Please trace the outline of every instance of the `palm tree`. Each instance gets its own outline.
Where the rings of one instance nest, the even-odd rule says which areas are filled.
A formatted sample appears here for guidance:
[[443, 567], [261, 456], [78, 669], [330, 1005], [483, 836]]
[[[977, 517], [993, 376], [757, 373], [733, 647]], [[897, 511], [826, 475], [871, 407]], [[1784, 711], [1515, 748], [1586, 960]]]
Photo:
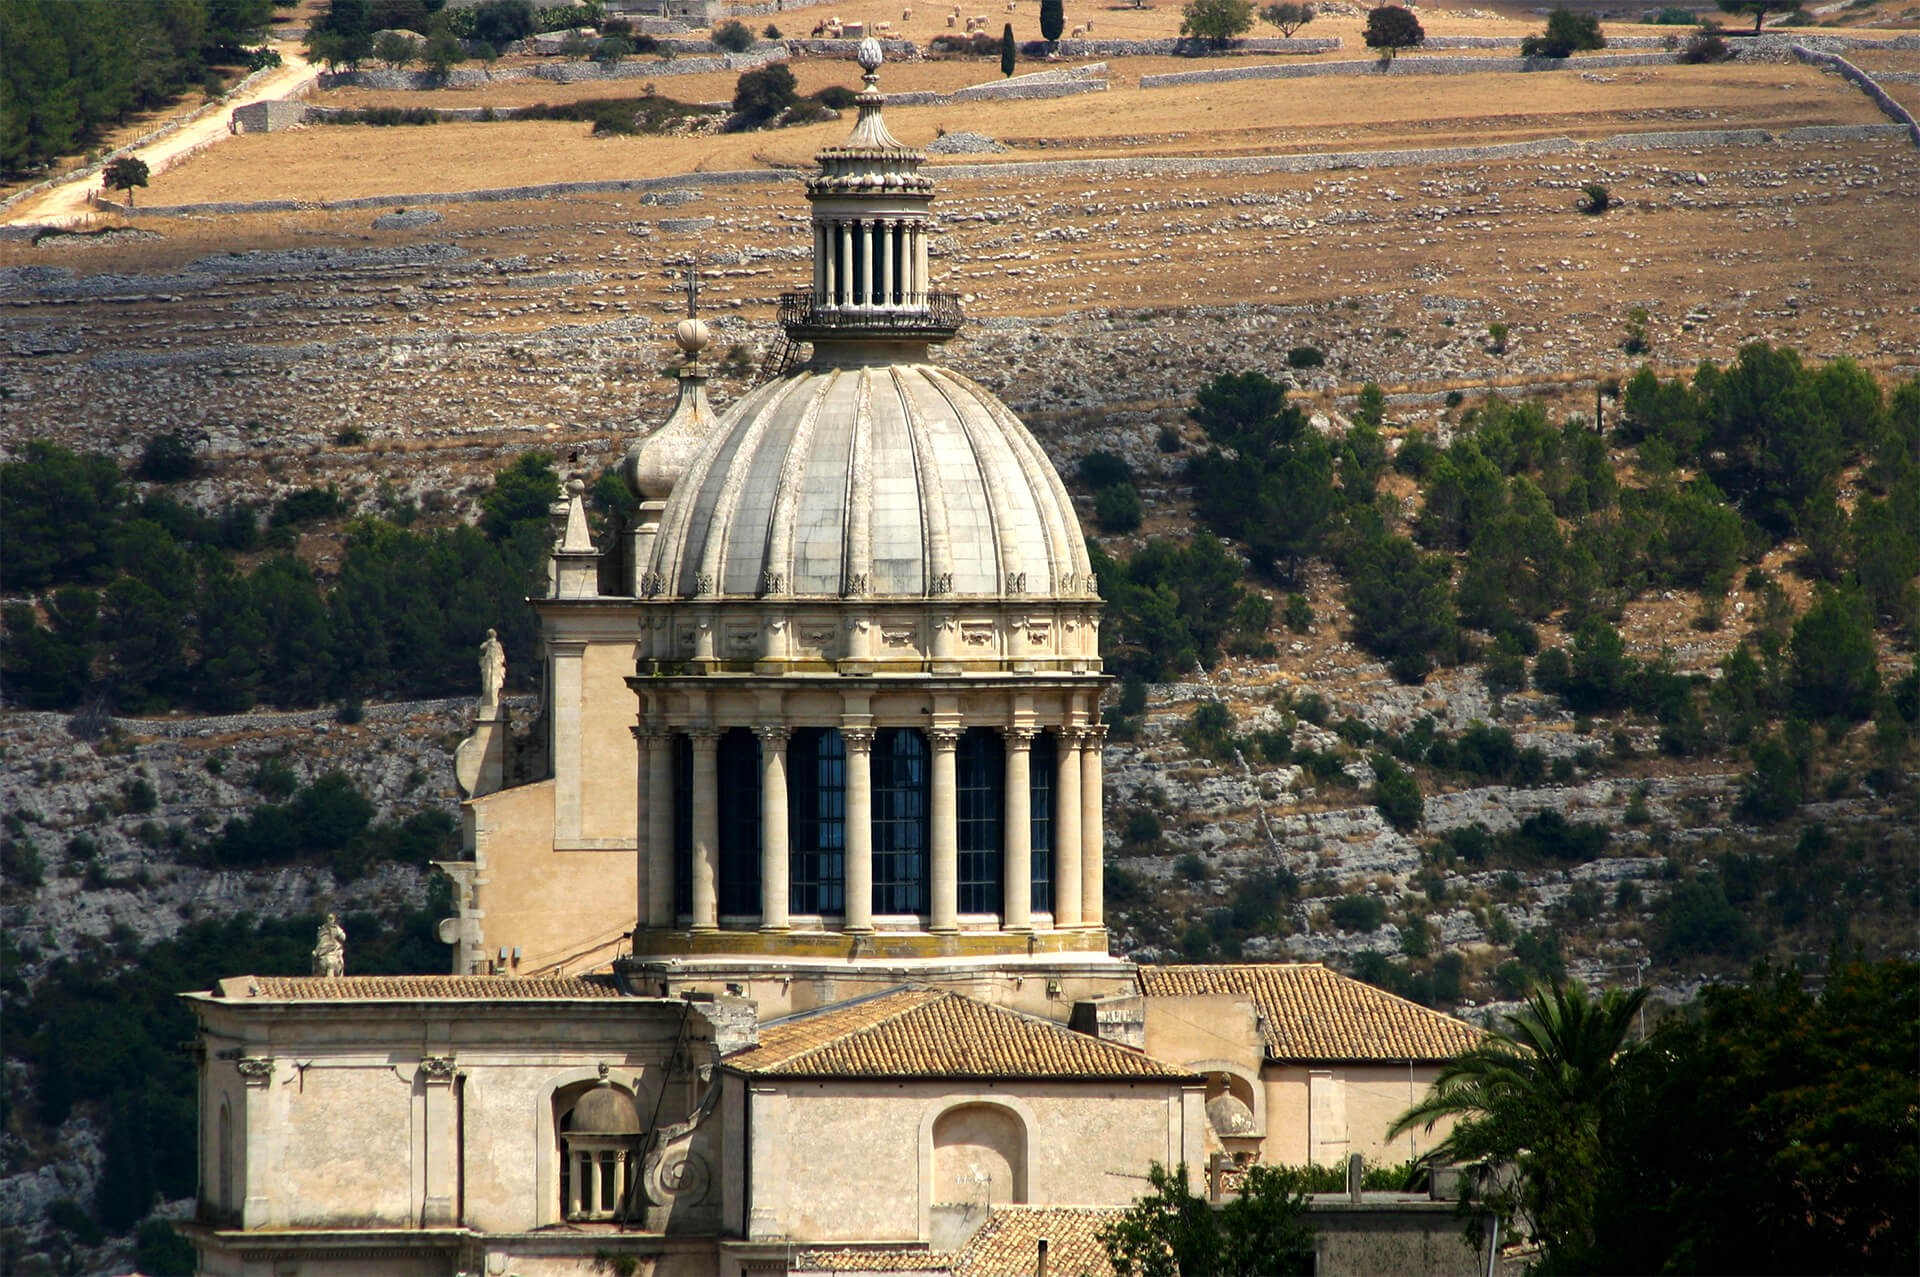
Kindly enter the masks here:
[[1622, 1077], [1621, 1066], [1633, 1048], [1626, 1039], [1647, 990], [1608, 990], [1596, 997], [1578, 983], [1534, 990], [1521, 1012], [1506, 1017], [1506, 1026], [1444, 1066], [1428, 1096], [1394, 1121], [1390, 1139], [1419, 1126], [1429, 1132], [1445, 1117], [1457, 1121], [1428, 1157], [1435, 1162], [1506, 1164], [1511, 1175], [1495, 1175], [1484, 1199], [1503, 1214], [1526, 1216], [1549, 1258], [1583, 1249], [1591, 1239], [1592, 1197], [1601, 1150], [1602, 1116]]

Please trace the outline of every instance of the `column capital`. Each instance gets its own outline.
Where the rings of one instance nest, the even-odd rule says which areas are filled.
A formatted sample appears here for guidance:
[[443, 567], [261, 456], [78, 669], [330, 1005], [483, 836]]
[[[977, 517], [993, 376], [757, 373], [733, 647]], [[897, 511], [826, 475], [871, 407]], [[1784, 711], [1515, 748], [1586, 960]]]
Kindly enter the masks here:
[[753, 730], [757, 738], [764, 744], [780, 747], [786, 744], [791, 734], [790, 728], [784, 724], [756, 726]]
[[938, 751], [950, 751], [955, 750], [964, 731], [958, 727], [937, 727], [929, 730], [928, 735], [933, 748]]
[[875, 730], [870, 727], [842, 727], [840, 731], [844, 743], [850, 752], [869, 753], [875, 738]]
[[697, 746], [715, 746], [723, 733], [719, 729], [707, 726], [689, 728], [686, 733]]
[[1029, 749], [1033, 741], [1040, 733], [1040, 729], [1030, 726], [1020, 726], [1004, 729], [1005, 742], [1011, 747], [1016, 747], [1023, 750]]
[[1108, 733], [1108, 727], [1103, 723], [1085, 725], [1081, 730], [1084, 743], [1091, 744], [1097, 747], [1103, 746]]

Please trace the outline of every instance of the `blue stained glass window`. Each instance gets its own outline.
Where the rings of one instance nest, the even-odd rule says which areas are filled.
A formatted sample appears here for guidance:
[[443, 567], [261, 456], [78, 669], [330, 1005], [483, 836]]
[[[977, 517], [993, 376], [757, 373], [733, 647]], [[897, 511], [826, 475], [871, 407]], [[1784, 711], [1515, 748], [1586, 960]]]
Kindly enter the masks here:
[[761, 913], [761, 797], [760, 742], [751, 730], [737, 726], [723, 733], [718, 745], [718, 821], [719, 853], [718, 910], [721, 915], [748, 916]]
[[794, 731], [789, 744], [788, 773], [790, 824], [790, 909], [797, 914], [842, 914], [845, 910], [846, 788], [846, 752], [840, 731], [833, 728], [804, 728]]
[[1049, 732], [1037, 735], [1033, 740], [1030, 757], [1031, 863], [1032, 883], [1031, 908], [1036, 912], [1051, 912], [1053, 905], [1053, 839], [1056, 772], [1058, 764], [1057, 738]]
[[873, 910], [878, 914], [925, 914], [928, 906], [929, 804], [930, 762], [927, 740], [919, 730], [908, 728], [887, 728], [875, 732], [872, 767]]
[[958, 908], [961, 913], [1000, 913], [1003, 904], [1004, 822], [1004, 754], [1000, 735], [992, 729], [977, 727], [965, 731], [956, 750], [957, 848]]
[[691, 737], [684, 733], [674, 733], [672, 737], [673, 759], [672, 821], [673, 839], [673, 885], [674, 911], [680, 915], [692, 915], [692, 768], [693, 754]]

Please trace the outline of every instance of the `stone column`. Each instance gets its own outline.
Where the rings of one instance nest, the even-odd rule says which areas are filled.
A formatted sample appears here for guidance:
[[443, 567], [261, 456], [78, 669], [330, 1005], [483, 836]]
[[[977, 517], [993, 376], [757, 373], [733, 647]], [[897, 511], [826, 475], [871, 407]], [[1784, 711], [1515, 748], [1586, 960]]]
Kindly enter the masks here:
[[1088, 728], [1083, 735], [1081, 793], [1081, 868], [1082, 872], [1081, 909], [1083, 924], [1090, 927], [1103, 926], [1103, 896], [1104, 835], [1103, 824], [1103, 751], [1106, 728], [1102, 725]]
[[790, 924], [788, 797], [786, 761], [788, 730], [784, 725], [755, 728], [761, 747], [761, 861], [762, 931], [788, 931]]
[[1003, 879], [1004, 889], [1002, 929], [1009, 931], [1031, 931], [1032, 882], [1030, 745], [1035, 733], [1030, 728], [1014, 728], [1006, 732], [1004, 847]]
[[892, 306], [895, 277], [894, 238], [897, 224], [891, 220], [878, 223], [880, 242], [880, 261], [878, 303], [884, 309]]
[[954, 728], [935, 728], [929, 734], [932, 746], [932, 771], [930, 791], [930, 931], [955, 933], [958, 929], [957, 906], [957, 797], [956, 752], [960, 731]]
[[819, 222], [813, 224], [813, 287], [815, 300], [823, 303], [830, 300], [831, 294], [829, 281], [831, 273], [831, 259], [826, 250], [828, 241], [825, 229]]
[[922, 305], [926, 304], [927, 295], [931, 285], [929, 263], [927, 232], [928, 228], [926, 222], [917, 222], [916, 226], [915, 239], [915, 272]]
[[864, 727], [842, 728], [842, 737], [846, 750], [845, 826], [845, 905], [843, 927], [847, 932], [869, 932], [873, 929], [872, 914], [873, 887], [872, 862], [871, 750], [874, 738], [873, 729]]
[[643, 812], [648, 831], [647, 852], [649, 858], [647, 920], [649, 927], [668, 929], [675, 925], [675, 862], [673, 840], [673, 798], [674, 734], [668, 730], [655, 728], [649, 735], [652, 747], [647, 753], [647, 801]]
[[1080, 733], [1075, 728], [1063, 728], [1058, 735], [1058, 766], [1054, 798], [1054, 924], [1056, 928], [1078, 927], [1082, 920], [1081, 778]]
[[690, 732], [693, 744], [692, 789], [692, 929], [696, 931], [717, 931], [718, 813], [717, 744], [720, 733], [710, 728]]

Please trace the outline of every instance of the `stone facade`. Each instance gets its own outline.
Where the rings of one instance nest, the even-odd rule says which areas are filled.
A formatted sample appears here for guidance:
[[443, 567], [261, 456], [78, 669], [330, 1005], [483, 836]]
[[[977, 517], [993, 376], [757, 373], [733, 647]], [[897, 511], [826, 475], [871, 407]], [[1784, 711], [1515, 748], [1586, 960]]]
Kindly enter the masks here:
[[[961, 318], [930, 276], [931, 181], [881, 119], [878, 42], [864, 42], [858, 122], [811, 181], [812, 287], [781, 299], [790, 346], [769, 356], [762, 384], [719, 415], [706, 402], [695, 282], [674, 337], [684, 359], [673, 415], [629, 448], [621, 471], [638, 505], [625, 527], [595, 544], [579, 475], [558, 495], [538, 654], [483, 649], [480, 703], [453, 765], [464, 794], [462, 855], [440, 867], [456, 886], [447, 975], [355, 977], [351, 949], [313, 978], [240, 977], [188, 998], [200, 1024], [202, 1202], [190, 1231], [209, 1274], [580, 1274], [629, 1260], [651, 1276], [785, 1272], [803, 1245], [957, 1253], [998, 1208], [1125, 1206], [1152, 1162], [1184, 1166], [1197, 1189], [1214, 1160], [1339, 1161], [1351, 1150], [1392, 1157], [1383, 1129], [1468, 1030], [1317, 969], [1208, 968], [1200, 985], [1154, 980], [1106, 951], [1099, 596], [1070, 499], [1041, 446], [994, 395], [930, 361]], [[526, 732], [497, 694], [504, 661], [539, 661], [545, 696]]]

